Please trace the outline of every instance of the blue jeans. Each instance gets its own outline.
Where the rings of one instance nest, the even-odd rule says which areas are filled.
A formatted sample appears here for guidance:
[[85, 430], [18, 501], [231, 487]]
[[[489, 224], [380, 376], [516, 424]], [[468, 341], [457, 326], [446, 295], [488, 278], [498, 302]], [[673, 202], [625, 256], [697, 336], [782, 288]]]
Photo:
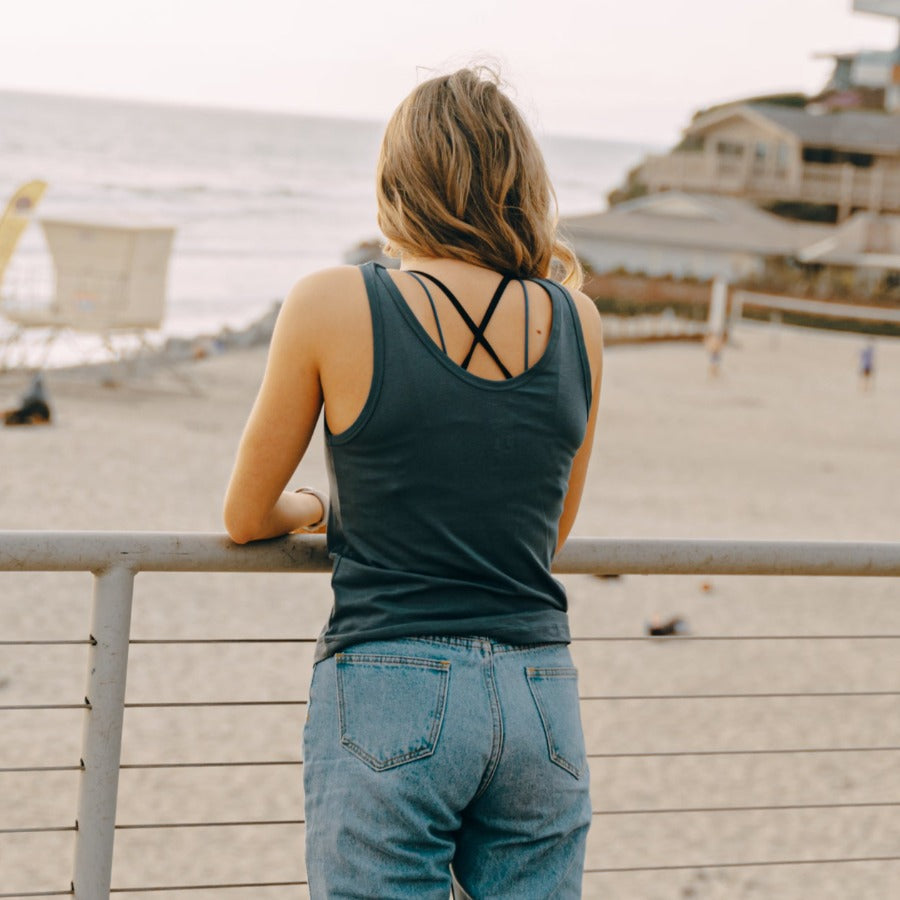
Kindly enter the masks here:
[[578, 703], [576, 673], [565, 644], [510, 646], [479, 638], [417, 637], [360, 644], [315, 665], [304, 737], [304, 780], [306, 804], [306, 859], [311, 898], [334, 900], [448, 900], [453, 876], [460, 896], [483, 900], [569, 900], [580, 897], [585, 844], [591, 817], [588, 771]]

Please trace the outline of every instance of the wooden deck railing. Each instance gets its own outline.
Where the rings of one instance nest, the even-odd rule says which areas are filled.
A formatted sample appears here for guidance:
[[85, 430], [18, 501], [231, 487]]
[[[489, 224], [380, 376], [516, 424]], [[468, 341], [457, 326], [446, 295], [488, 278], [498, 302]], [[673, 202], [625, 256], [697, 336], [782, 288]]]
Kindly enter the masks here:
[[653, 192], [669, 189], [743, 196], [756, 202], [781, 201], [837, 206], [842, 212], [841, 218], [855, 208], [892, 213], [900, 212], [900, 166], [889, 170], [882, 167], [863, 168], [847, 164], [835, 165], [804, 163], [798, 179], [786, 171], [779, 173], [755, 167], [751, 161], [746, 162], [699, 153], [673, 153], [649, 156], [641, 166], [639, 179]]

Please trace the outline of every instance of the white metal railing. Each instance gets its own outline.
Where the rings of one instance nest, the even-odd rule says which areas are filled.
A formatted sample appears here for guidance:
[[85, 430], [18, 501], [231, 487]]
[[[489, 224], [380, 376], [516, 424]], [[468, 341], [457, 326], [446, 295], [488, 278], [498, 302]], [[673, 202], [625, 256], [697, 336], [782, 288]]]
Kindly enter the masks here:
[[607, 345], [633, 342], [637, 343], [659, 340], [681, 340], [700, 339], [709, 332], [709, 323], [705, 320], [692, 320], [666, 314], [634, 316], [621, 316], [605, 314], [603, 319], [604, 323], [604, 339]]
[[753, 307], [799, 313], [808, 315], [865, 322], [900, 324], [900, 309], [827, 301], [819, 301], [752, 291], [736, 290], [732, 293], [733, 317], [739, 318], [744, 308]]
[[[330, 568], [323, 537], [296, 536], [240, 547], [219, 534], [48, 532], [0, 532], [0, 572], [91, 571], [95, 577], [89, 645], [83, 731], [76, 822], [73, 878], [70, 889], [14, 894], [0, 892], [0, 897], [73, 895], [78, 900], [102, 900], [110, 895], [113, 854], [120, 759], [134, 575], [139, 572], [324, 572]], [[572, 538], [554, 563], [557, 574], [724, 574], [735, 575], [900, 576], [900, 543], [632, 540]], [[861, 691], [832, 693], [706, 694], [588, 697], [582, 700], [720, 699], [741, 697], [858, 696], [900, 696], [900, 691]], [[751, 809], [786, 809], [900, 805], [894, 801], [872, 804], [818, 804], [747, 807]], [[716, 753], [843, 752], [849, 748], [805, 748], [782, 750], [735, 750]], [[617, 810], [594, 813], [601, 815], [706, 811], [689, 808], [669, 810]], [[894, 855], [817, 860], [823, 862], [898, 861], [900, 857]], [[768, 862], [718, 863], [714, 866], [808, 864], [817, 859]], [[594, 757], [698, 755], [676, 752], [644, 754], [589, 754]], [[682, 865], [642, 866], [641, 871], [698, 867], [695, 863]], [[853, 747], [852, 752], [900, 750], [896, 747]], [[585, 869], [605, 873], [636, 871], [634, 867]], [[208, 887], [273, 887], [276, 883], [209, 886]], [[41, 829], [5, 829], [0, 821], [0, 834]], [[288, 822], [219, 824], [302, 824], [302, 819]], [[722, 640], [726, 637], [687, 637], [683, 640]], [[745, 807], [716, 807], [708, 811], [741, 810]], [[854, 635], [858, 637], [891, 637], [900, 639], [900, 635]], [[303, 885], [303, 880], [277, 883]]]
[[838, 205], [849, 211], [854, 206], [886, 212], [900, 210], [900, 171], [880, 167], [865, 169], [847, 164], [833, 165], [817, 163], [802, 163], [798, 172], [760, 172], [746, 161], [737, 162], [711, 154], [677, 152], [664, 155], [650, 155], [642, 163], [640, 176], [652, 191], [667, 189], [739, 193], [760, 199], [774, 199]]

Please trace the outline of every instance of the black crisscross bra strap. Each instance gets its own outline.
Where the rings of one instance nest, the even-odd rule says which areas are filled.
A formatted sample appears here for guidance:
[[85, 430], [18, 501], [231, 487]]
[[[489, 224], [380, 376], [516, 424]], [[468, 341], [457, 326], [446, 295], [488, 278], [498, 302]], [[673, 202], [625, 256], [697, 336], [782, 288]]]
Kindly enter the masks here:
[[484, 333], [498, 305], [502, 295], [512, 278], [508, 275], [504, 275], [495, 292], [487, 308], [480, 324], [476, 324], [460, 302], [448, 288], [436, 277], [423, 271], [410, 270], [411, 274], [419, 275], [426, 278], [436, 285], [448, 298], [474, 336], [469, 350], [461, 364], [462, 368], [466, 370], [479, 343], [498, 367], [505, 378], [510, 380], [513, 376], [505, 366], [487, 339]]

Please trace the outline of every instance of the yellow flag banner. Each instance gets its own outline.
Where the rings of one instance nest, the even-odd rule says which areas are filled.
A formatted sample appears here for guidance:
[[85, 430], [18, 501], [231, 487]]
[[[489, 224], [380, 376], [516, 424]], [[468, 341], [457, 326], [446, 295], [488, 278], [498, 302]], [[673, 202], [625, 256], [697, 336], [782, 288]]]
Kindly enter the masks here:
[[0, 219], [0, 281], [20, 238], [30, 219], [30, 215], [46, 190], [47, 184], [39, 179], [23, 185], [14, 193]]

